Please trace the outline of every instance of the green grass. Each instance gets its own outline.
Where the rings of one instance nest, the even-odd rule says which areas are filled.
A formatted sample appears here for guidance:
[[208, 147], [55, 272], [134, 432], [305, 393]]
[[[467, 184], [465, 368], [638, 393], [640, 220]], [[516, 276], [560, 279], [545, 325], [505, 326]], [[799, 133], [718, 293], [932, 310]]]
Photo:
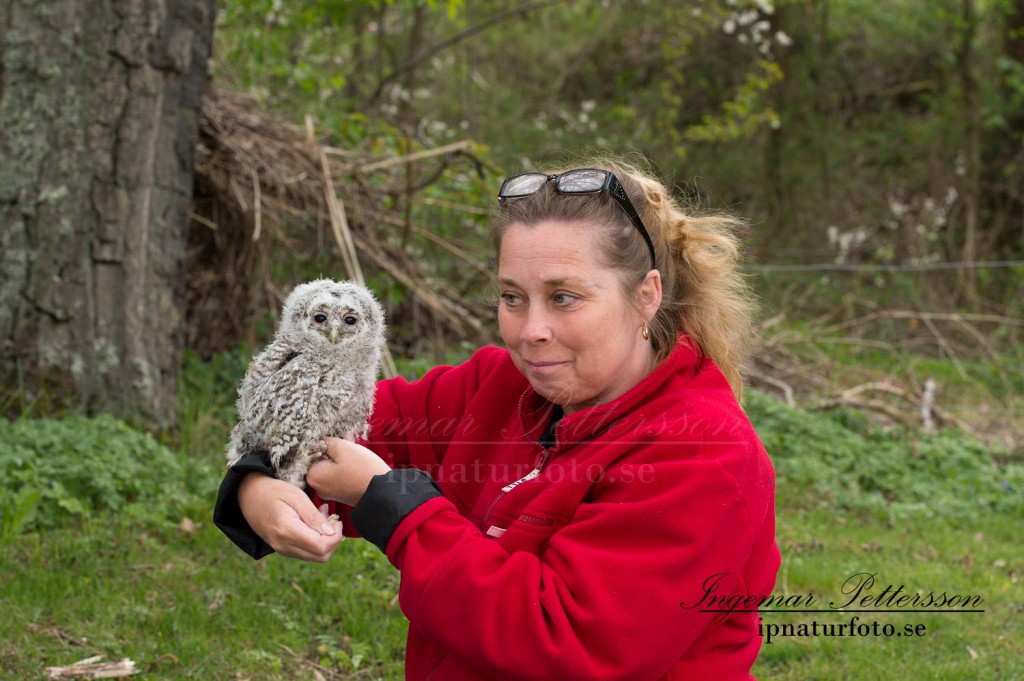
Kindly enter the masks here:
[[98, 653], [113, 661], [128, 656], [152, 679], [311, 679], [314, 664], [343, 677], [400, 679], [405, 627], [396, 602], [397, 576], [374, 546], [355, 540], [345, 541], [329, 565], [305, 564], [272, 556], [258, 563], [237, 551], [206, 518], [197, 518], [190, 533], [174, 526], [155, 528], [104, 518], [42, 534], [28, 534], [4, 551], [0, 566], [0, 607], [5, 615], [0, 627], [0, 674], [5, 679], [40, 679], [46, 666], [67, 665]]
[[[109, 661], [129, 656], [150, 679], [310, 679], [401, 679], [405, 623], [397, 603], [398, 575], [374, 547], [360, 540], [345, 541], [327, 566], [269, 557], [257, 563], [240, 553], [209, 521], [231, 415], [234, 386], [244, 367], [244, 355], [204, 364], [191, 357], [182, 378], [181, 431], [163, 442], [178, 457], [179, 468], [160, 459], [173, 470], [143, 469], [121, 504], [99, 503], [77, 473], [66, 481], [72, 513], [41, 494], [32, 512], [19, 514], [15, 501], [29, 497], [0, 481], [0, 519], [0, 679], [42, 679], [44, 669], [101, 654]], [[754, 393], [747, 407], [775, 461], [778, 474], [778, 538], [784, 562], [774, 594], [813, 594], [821, 603], [842, 598], [842, 582], [855, 573], [876, 573], [877, 591], [887, 584], [904, 585], [904, 591], [979, 595], [985, 614], [860, 614], [862, 623], [925, 625], [926, 635], [919, 638], [778, 636], [764, 648], [754, 673], [763, 679], [1024, 679], [1024, 637], [1022, 633], [1024, 558], [1019, 539], [1023, 480], [1019, 465], [955, 432], [927, 439], [916, 433], [882, 429], [862, 415], [850, 412], [805, 413], [791, 410]], [[46, 421], [32, 422], [41, 431], [35, 441], [28, 423], [18, 431], [22, 450], [53, 458], [42, 475], [56, 476], [62, 453], [81, 458], [137, 451], [139, 436], [101, 419], [95, 423], [99, 437], [80, 419], [61, 426]], [[847, 623], [852, 613], [764, 614], [765, 624]], [[94, 442], [89, 452], [41, 446], [61, 434]], [[99, 489], [120, 478], [96, 472]], [[20, 490], [34, 490], [30, 477], [20, 477]], [[67, 476], [83, 467], [67, 466]]]
[[[761, 679], [804, 681], [809, 679], [950, 680], [1014, 679], [1024, 677], [1024, 639], [1020, 636], [1024, 598], [1019, 580], [1024, 579], [1024, 561], [1019, 540], [1019, 517], [1003, 514], [980, 514], [972, 520], [955, 524], [932, 518], [889, 524], [848, 515], [831, 508], [790, 510], [784, 500], [778, 515], [778, 538], [784, 561], [774, 593], [790, 595], [813, 594], [818, 601], [813, 608], [843, 607], [851, 597], [843, 594], [843, 583], [858, 572], [875, 574], [875, 589], [863, 593], [878, 595], [886, 585], [903, 586], [903, 593], [981, 595], [983, 613], [857, 613], [859, 623], [891, 624], [899, 631], [907, 624], [925, 624], [924, 637], [847, 636], [843, 637], [778, 637], [764, 647], [753, 672]], [[764, 624], [831, 624], [848, 623], [855, 613], [791, 613], [783, 612], [762, 615]], [[798, 491], [780, 484], [779, 499], [799, 497]]]
[[[111, 660], [129, 657], [153, 679], [307, 679], [317, 664], [327, 677], [401, 679], [405, 624], [396, 601], [398, 576], [373, 546], [359, 540], [346, 540], [328, 565], [306, 564], [271, 556], [257, 563], [237, 552], [206, 518], [197, 517], [191, 533], [171, 524], [157, 527], [103, 517], [52, 531], [23, 535], [0, 554], [0, 678], [38, 679], [46, 666], [69, 664], [98, 653]], [[928, 634], [922, 638], [777, 638], [764, 648], [754, 672], [761, 679], [1009, 679], [1024, 676], [1024, 643], [1019, 630], [1024, 602], [1019, 581], [1024, 570], [1019, 541], [1019, 519], [1000, 513], [957, 524], [931, 519], [893, 525], [848, 515], [832, 509], [787, 509], [785, 501], [779, 511], [778, 537], [785, 561], [774, 593], [813, 594], [822, 601], [842, 598], [841, 583], [856, 572], [876, 572], [878, 584], [903, 584], [910, 590], [982, 595], [985, 614], [932, 614], [860, 615], [862, 622], [925, 624]], [[845, 622], [849, 614], [798, 614], [764, 615], [765, 623]], [[800, 496], [782, 483], [780, 500]]]

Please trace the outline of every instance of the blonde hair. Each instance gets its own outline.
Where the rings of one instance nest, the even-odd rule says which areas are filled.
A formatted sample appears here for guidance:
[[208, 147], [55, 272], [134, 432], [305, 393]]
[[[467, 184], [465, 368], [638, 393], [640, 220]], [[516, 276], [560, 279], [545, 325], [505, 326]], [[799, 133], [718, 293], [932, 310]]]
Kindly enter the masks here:
[[[670, 356], [683, 332], [697, 345], [697, 351], [715, 361], [739, 399], [742, 395], [742, 369], [748, 360], [756, 303], [739, 267], [741, 246], [737, 231], [745, 225], [739, 218], [724, 214], [697, 216], [685, 213], [664, 184], [647, 171], [621, 160], [602, 158], [588, 160], [570, 167], [591, 167], [611, 171], [618, 179], [639, 214], [655, 246], [655, 261], [662, 280], [662, 304], [647, 326], [658, 363]], [[566, 195], [558, 193], [550, 182], [534, 195], [504, 202], [492, 224], [492, 237], [499, 256], [504, 234], [512, 224], [535, 225], [548, 219], [601, 226], [601, 250], [606, 265], [622, 272], [620, 280], [624, 296], [635, 306], [639, 284], [650, 270], [650, 251], [632, 223], [609, 194]], [[549, 174], [564, 172], [556, 169]]]

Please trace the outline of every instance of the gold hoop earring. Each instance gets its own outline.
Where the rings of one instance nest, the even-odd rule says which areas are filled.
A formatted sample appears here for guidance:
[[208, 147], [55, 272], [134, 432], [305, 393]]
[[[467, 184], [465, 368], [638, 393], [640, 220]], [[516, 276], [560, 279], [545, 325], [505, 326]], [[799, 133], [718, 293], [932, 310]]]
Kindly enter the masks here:
[[650, 331], [646, 323], [645, 323], [641, 329], [641, 333], [642, 337], [645, 341], [650, 339]]

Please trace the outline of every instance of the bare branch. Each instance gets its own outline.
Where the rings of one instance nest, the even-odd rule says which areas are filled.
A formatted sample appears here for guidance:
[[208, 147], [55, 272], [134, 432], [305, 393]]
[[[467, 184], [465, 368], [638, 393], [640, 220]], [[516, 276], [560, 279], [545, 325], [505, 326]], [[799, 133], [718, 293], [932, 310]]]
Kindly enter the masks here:
[[528, 2], [490, 17], [416, 54], [402, 65], [382, 78], [370, 99], [371, 102], [377, 101], [382, 94], [386, 85], [400, 77], [407, 72], [418, 68], [421, 64], [443, 51], [495, 25], [531, 11], [557, 4], [562, 0], [538, 0], [533, 2]]

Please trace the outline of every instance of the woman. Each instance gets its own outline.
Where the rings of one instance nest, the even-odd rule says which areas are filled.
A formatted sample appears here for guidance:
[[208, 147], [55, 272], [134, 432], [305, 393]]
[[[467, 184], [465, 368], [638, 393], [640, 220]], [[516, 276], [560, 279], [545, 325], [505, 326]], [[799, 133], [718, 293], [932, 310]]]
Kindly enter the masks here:
[[[774, 534], [774, 475], [769, 458], [737, 402], [752, 308], [737, 268], [738, 248], [731, 219], [684, 216], [663, 185], [633, 166], [604, 161], [593, 168], [511, 177], [502, 187], [494, 233], [498, 256], [499, 326], [506, 348], [484, 347], [458, 367], [438, 367], [413, 384], [397, 378], [379, 383], [369, 440], [361, 444], [336, 439], [306, 478], [319, 497], [352, 506], [344, 522], [380, 548], [401, 572], [400, 604], [409, 621], [406, 678], [475, 679], [495, 678], [746, 679], [760, 648], [756, 613], [721, 613], [720, 599], [771, 594], [780, 560]], [[231, 472], [218, 501], [218, 524], [255, 558], [271, 550], [307, 560], [326, 561], [342, 537], [306, 496], [291, 485], [246, 471], [268, 472], [257, 455]]]

